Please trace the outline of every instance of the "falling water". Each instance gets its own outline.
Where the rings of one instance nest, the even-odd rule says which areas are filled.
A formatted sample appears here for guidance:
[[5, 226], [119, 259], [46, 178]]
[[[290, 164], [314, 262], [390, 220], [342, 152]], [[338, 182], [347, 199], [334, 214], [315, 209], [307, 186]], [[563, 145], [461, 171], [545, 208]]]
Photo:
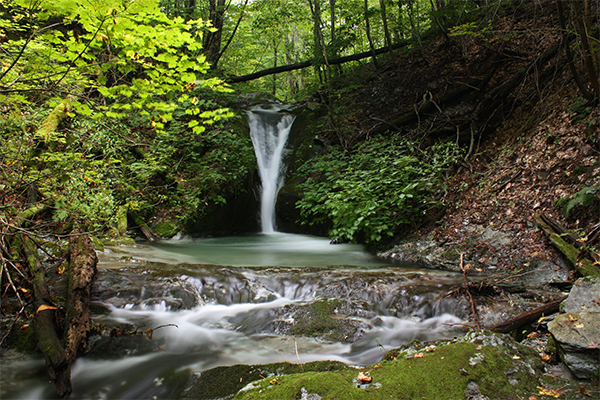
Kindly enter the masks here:
[[277, 109], [267, 109], [259, 108], [248, 112], [248, 119], [252, 141], [254, 146], [261, 180], [261, 190], [260, 194], [261, 204], [260, 214], [261, 218], [262, 233], [275, 233], [275, 206], [278, 193], [283, 183], [285, 167], [282, 161], [285, 145], [295, 116]]

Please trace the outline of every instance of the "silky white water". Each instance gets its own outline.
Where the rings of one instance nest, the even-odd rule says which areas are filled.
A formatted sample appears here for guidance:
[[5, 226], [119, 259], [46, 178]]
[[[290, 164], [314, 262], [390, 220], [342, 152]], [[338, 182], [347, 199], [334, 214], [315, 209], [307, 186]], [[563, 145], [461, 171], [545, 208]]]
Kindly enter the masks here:
[[[357, 245], [329, 245], [325, 238], [275, 233], [267, 235], [173, 241], [157, 244], [120, 248], [100, 254], [99, 274], [94, 287], [95, 302], [105, 304], [107, 313], [93, 315], [94, 324], [122, 325], [130, 332], [138, 328], [139, 335], [105, 339], [110, 346], [105, 350], [96, 342], [96, 351], [79, 358], [72, 368], [73, 398], [100, 399], [128, 399], [173, 398], [193, 374], [219, 366], [281, 362], [303, 363], [319, 360], [337, 360], [353, 365], [379, 362], [385, 351], [415, 339], [432, 340], [456, 336], [456, 324], [460, 324], [460, 310], [448, 299], [437, 302], [453, 285], [460, 284], [462, 275], [429, 271], [413, 266], [401, 266], [375, 262]], [[363, 325], [364, 333], [354, 341], [340, 342], [278, 332], [278, 326], [296, 323], [299, 316], [292, 311], [319, 300], [333, 298], [353, 303], [362, 312], [350, 317], [340, 309], [340, 315]], [[43, 399], [56, 398], [55, 389], [48, 379], [42, 359], [22, 357], [3, 360], [0, 398]], [[242, 263], [244, 253], [248, 264], [268, 263], [253, 267], [233, 266], [229, 262]], [[281, 251], [269, 260], [268, 254], [278, 247]], [[151, 340], [144, 335], [148, 328], [154, 329]], [[216, 257], [223, 254], [221, 263]]]
[[276, 231], [275, 216], [275, 206], [278, 193], [283, 184], [285, 168], [283, 161], [285, 147], [295, 116], [277, 109], [268, 109], [258, 108], [248, 112], [248, 120], [250, 128], [250, 133], [255, 151], [261, 180], [260, 203], [260, 220], [263, 233], [272, 233]]

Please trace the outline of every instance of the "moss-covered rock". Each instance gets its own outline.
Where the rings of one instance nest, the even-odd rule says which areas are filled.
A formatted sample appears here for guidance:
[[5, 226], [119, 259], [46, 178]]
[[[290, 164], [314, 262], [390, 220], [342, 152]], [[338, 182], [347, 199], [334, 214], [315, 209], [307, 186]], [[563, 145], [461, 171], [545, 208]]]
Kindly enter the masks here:
[[281, 376], [300, 373], [334, 371], [341, 371], [351, 369], [343, 363], [332, 361], [319, 361], [301, 365], [288, 363], [287, 362], [253, 366], [245, 365], [236, 365], [228, 367], [219, 367], [200, 373], [192, 375], [189, 381], [181, 391], [174, 396], [175, 399], [188, 399], [201, 400], [230, 398], [250, 383], [263, 378], [275, 385], [279, 380]]
[[[268, 378], [254, 382], [240, 391], [233, 399], [297, 399], [312, 394], [314, 398], [327, 399], [446, 399], [485, 396], [490, 399], [509, 399], [528, 398], [540, 394], [540, 388], [561, 389], [566, 398], [579, 398], [577, 384], [556, 378], [553, 382], [543, 379], [544, 369], [539, 357], [534, 351], [515, 342], [507, 336], [480, 332], [473, 332], [462, 338], [435, 344], [412, 344], [388, 354], [382, 362], [360, 370], [350, 369], [335, 371], [297, 373], [279, 377], [276, 383]], [[368, 372], [373, 379], [370, 384], [362, 384], [356, 379], [359, 372]]]

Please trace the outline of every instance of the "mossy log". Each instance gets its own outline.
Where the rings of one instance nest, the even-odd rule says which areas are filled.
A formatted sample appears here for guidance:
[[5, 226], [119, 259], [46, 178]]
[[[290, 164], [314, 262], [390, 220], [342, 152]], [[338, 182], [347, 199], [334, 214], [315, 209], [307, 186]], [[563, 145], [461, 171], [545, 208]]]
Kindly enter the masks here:
[[[577, 236], [563, 227], [558, 223], [547, 216], [543, 214], [534, 217], [536, 223], [548, 238], [553, 246], [562, 254], [563, 254], [578, 272], [583, 276], [587, 276], [600, 277], [600, 270], [594, 262], [587, 258], [588, 253], [592, 251], [584, 248], [581, 243], [577, 241]], [[568, 239], [572, 243], [567, 243]]]
[[148, 241], [156, 241], [156, 236], [152, 230], [145, 222], [138, 213], [130, 210], [128, 212], [129, 217], [133, 220], [137, 228], [139, 228], [142, 233]]
[[37, 246], [30, 237], [23, 237], [23, 249], [26, 257], [28, 269], [33, 279], [33, 285], [36, 310], [33, 323], [36, 337], [38, 343], [38, 347], [44, 356], [49, 376], [56, 386], [58, 394], [62, 397], [68, 397], [72, 391], [72, 387], [70, 377], [70, 364], [66, 359], [64, 347], [57, 334], [57, 327], [55, 321], [55, 314], [57, 307], [51, 302], [50, 293], [46, 285], [46, 280], [45, 271], [41, 264], [37, 255]]
[[48, 141], [56, 130], [58, 126], [68, 115], [69, 109], [69, 105], [65, 103], [61, 103], [54, 108], [54, 109], [46, 118], [39, 129], [35, 132], [35, 138], [44, 142]]

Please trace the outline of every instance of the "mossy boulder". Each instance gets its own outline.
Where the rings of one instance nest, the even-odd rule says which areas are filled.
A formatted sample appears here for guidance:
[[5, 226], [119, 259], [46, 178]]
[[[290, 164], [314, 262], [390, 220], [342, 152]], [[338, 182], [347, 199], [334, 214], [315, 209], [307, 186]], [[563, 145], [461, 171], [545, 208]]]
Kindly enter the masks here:
[[330, 361], [320, 361], [300, 365], [286, 362], [252, 366], [246, 365], [237, 365], [226, 367], [217, 367], [204, 372], [192, 375], [182, 390], [173, 397], [179, 399], [185, 400], [190, 399], [198, 400], [221, 399], [231, 398], [240, 390], [252, 382], [263, 378], [275, 385], [282, 376], [301, 373], [350, 370], [351, 368], [340, 362]]

